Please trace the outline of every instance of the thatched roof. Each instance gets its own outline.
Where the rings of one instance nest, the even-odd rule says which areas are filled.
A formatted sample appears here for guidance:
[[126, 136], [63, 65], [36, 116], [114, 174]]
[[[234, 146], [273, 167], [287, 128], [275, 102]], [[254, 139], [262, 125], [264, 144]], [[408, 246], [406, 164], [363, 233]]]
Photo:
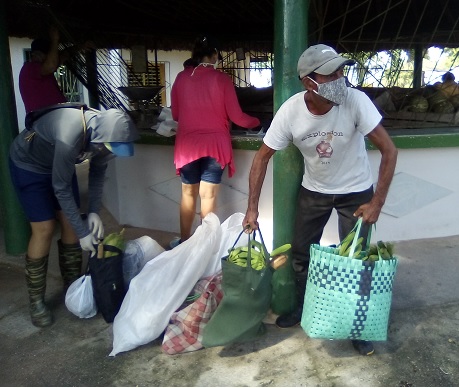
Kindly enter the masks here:
[[[9, 36], [28, 37], [32, 38], [45, 34], [49, 23], [58, 23], [69, 41], [94, 40], [99, 47], [129, 47], [140, 43], [150, 49], [190, 49], [194, 39], [200, 33], [211, 33], [219, 38], [223, 49], [230, 50], [243, 46], [247, 49], [271, 49], [273, 45], [275, 0], [55, 0], [5, 0]], [[312, 44], [318, 41], [331, 44], [343, 51], [357, 51], [387, 49], [397, 47], [411, 48], [417, 45], [427, 46], [433, 44], [457, 48], [459, 44], [459, 31], [457, 1], [449, 0], [309, 0], [309, 40]]]

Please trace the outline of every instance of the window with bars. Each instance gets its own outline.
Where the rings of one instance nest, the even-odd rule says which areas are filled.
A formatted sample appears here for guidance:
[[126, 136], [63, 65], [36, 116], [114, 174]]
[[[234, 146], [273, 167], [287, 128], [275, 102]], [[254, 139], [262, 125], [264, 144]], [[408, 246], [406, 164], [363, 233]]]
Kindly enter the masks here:
[[[346, 52], [342, 55], [356, 60], [355, 65], [345, 67], [344, 72], [351, 84], [367, 94], [383, 115], [383, 124], [388, 128], [425, 128], [458, 126], [459, 120], [459, 48], [451, 47], [440, 47], [432, 45], [418, 51], [411, 47], [369, 51]], [[253, 94], [266, 93], [255, 89], [272, 87], [273, 63], [273, 53], [253, 52], [244, 53], [243, 59], [236, 59], [236, 52], [229, 52], [224, 58], [222, 70], [231, 76], [240, 97], [246, 93], [243, 87], [251, 87]], [[451, 81], [448, 89], [441, 79], [448, 71], [457, 82]], [[265, 110], [267, 102], [264, 107], [256, 106], [256, 110]], [[422, 72], [415, 72], [418, 66], [422, 66]], [[253, 109], [252, 105], [246, 107], [243, 101], [243, 108]], [[450, 93], [445, 95], [446, 90]]]
[[[255, 50], [245, 51], [242, 47], [233, 51], [222, 54], [223, 58], [221, 70], [230, 76], [235, 86], [236, 92], [240, 106], [245, 113], [258, 117], [262, 121], [263, 125], [267, 128], [273, 116], [273, 89], [272, 85], [273, 71], [273, 64], [274, 58], [273, 54], [262, 50]], [[246, 130], [233, 123], [232, 130]]]
[[222, 70], [231, 77], [235, 86], [239, 88], [248, 87], [267, 87], [272, 86], [273, 62], [273, 54], [263, 51], [245, 51], [241, 48], [239, 48], [234, 51], [230, 51], [223, 55]]
[[56, 70], [55, 75], [61, 90], [66, 98], [68, 102], [82, 102], [82, 86], [74, 74], [64, 65], [62, 65]]
[[[128, 86], [163, 86], [166, 84], [165, 69], [165, 62], [156, 62], [158, 63], [148, 62], [147, 65], [147, 72], [137, 73], [133, 71], [132, 62], [127, 62], [128, 72], [127, 71], [128, 82]], [[165, 89], [157, 96], [157, 105], [161, 105], [165, 104], [166, 98]]]

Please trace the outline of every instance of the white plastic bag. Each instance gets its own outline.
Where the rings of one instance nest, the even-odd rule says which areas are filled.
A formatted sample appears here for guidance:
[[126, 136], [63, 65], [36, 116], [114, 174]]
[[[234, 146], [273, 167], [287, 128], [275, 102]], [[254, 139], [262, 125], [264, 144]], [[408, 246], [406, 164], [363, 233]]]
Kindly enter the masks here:
[[162, 246], [149, 236], [143, 236], [133, 240], [127, 241], [122, 260], [123, 264], [123, 278], [126, 291], [129, 287], [130, 281], [139, 273], [146, 263], [165, 251], [165, 250]]
[[74, 281], [69, 287], [66, 293], [65, 300], [65, 304], [68, 310], [80, 318], [91, 318], [97, 314], [97, 308], [93, 293], [92, 279], [90, 275], [86, 274]]
[[165, 329], [173, 312], [177, 310], [198, 281], [203, 275], [211, 260], [219, 260], [218, 253], [220, 247], [221, 229], [218, 217], [211, 212], [205, 218], [192, 236], [174, 249], [166, 251], [147, 263], [138, 275], [132, 280], [119, 312], [116, 316], [113, 325], [113, 349], [109, 356], [114, 356], [121, 352], [130, 350], [150, 342], [157, 338]]
[[221, 237], [219, 251], [218, 251], [216, 259], [210, 261], [208, 266], [204, 272], [203, 277], [211, 276], [215, 274], [221, 270], [221, 258], [222, 258], [228, 255], [228, 251], [233, 245], [239, 234], [243, 230], [242, 223], [245, 215], [241, 213], [235, 213], [226, 219], [221, 225]]

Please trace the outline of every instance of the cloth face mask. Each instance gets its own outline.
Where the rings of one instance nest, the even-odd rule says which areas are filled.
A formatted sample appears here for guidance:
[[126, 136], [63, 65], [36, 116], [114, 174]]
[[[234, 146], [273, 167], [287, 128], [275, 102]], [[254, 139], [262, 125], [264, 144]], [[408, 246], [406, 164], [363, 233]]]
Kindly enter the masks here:
[[344, 104], [347, 94], [347, 89], [345, 77], [341, 77], [335, 80], [328, 82], [319, 84], [314, 80], [310, 77], [307, 77], [311, 80], [317, 85], [318, 89], [317, 91], [313, 90], [316, 94], [338, 105]]

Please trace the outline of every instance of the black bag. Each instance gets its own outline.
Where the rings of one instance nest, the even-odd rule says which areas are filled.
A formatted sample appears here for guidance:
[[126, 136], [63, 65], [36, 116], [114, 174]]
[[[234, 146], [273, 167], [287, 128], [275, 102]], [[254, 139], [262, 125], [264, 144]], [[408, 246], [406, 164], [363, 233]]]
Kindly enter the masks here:
[[89, 257], [89, 270], [92, 279], [94, 296], [98, 310], [101, 312], [106, 322], [111, 323], [119, 311], [125, 295], [126, 291], [124, 284], [122, 263], [123, 251], [116, 247], [109, 245], [103, 245], [103, 250], [115, 253], [113, 256], [100, 258], [95, 254]]

